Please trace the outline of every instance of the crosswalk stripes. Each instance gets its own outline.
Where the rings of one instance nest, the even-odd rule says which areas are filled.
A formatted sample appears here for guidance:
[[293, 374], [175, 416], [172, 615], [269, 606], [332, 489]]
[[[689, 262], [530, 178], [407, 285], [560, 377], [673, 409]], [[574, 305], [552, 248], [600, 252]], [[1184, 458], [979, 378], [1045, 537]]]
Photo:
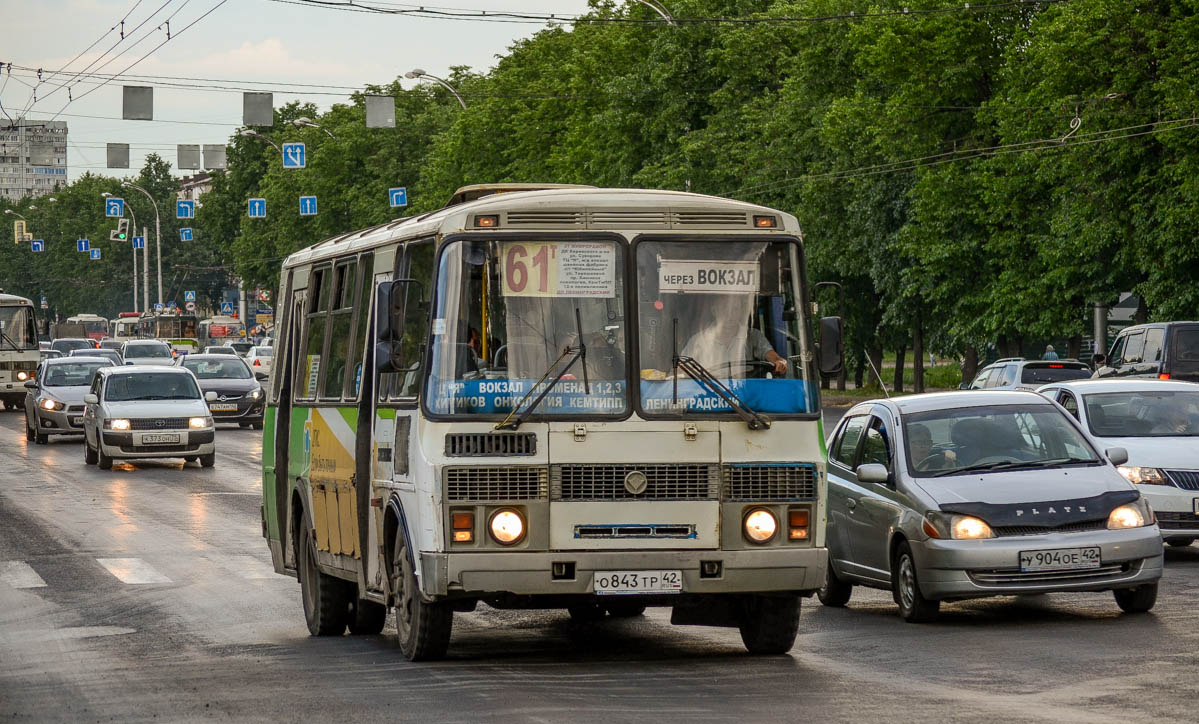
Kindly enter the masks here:
[[140, 558], [97, 558], [96, 560], [114, 576], [122, 582], [135, 585], [172, 583], [171, 579], [160, 573]]
[[0, 583], [19, 589], [46, 587], [46, 583], [31, 566], [23, 561], [0, 561]]

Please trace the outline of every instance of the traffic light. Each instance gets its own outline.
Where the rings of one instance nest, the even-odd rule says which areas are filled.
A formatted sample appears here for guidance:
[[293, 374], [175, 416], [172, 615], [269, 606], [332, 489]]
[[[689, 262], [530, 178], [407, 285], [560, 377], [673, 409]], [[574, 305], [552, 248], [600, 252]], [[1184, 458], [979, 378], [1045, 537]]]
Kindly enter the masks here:
[[119, 218], [117, 229], [110, 231], [110, 241], [127, 241], [129, 238], [129, 220], [125, 218]]

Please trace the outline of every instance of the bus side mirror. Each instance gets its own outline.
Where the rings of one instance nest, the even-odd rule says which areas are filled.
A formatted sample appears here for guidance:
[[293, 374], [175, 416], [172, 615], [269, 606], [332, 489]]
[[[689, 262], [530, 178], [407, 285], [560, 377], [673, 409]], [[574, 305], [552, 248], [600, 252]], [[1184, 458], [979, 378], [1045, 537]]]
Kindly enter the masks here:
[[842, 319], [838, 317], [824, 317], [819, 320], [818, 356], [819, 370], [823, 375], [831, 376], [839, 374], [843, 367], [844, 360], [842, 330]]

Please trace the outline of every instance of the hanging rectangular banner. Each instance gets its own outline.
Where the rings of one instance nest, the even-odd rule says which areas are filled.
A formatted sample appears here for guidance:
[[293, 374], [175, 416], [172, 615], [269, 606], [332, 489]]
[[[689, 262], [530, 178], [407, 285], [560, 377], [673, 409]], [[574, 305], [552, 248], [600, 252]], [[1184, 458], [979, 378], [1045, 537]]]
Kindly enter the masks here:
[[243, 126], [274, 126], [273, 107], [273, 93], [245, 92], [243, 96]]
[[757, 261], [711, 260], [661, 260], [659, 267], [659, 293], [744, 294], [756, 294], [759, 290], [759, 266]]
[[130, 166], [130, 145], [127, 143], [107, 143], [107, 168], [119, 168], [128, 169]]
[[123, 108], [122, 119], [127, 120], [153, 120], [153, 86], [123, 86]]
[[194, 144], [179, 144], [177, 147], [177, 168], [190, 170], [199, 169], [201, 165], [201, 154], [200, 145]]

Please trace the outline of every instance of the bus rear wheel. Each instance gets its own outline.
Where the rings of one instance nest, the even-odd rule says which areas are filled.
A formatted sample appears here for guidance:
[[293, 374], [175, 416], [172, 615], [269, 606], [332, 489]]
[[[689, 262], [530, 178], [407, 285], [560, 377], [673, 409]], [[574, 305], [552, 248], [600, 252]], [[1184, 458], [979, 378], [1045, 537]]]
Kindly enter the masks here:
[[346, 630], [349, 613], [348, 587], [345, 582], [322, 572], [317, 565], [315, 544], [310, 529], [301, 523], [296, 545], [299, 562], [297, 569], [300, 580], [305, 618], [310, 633], [315, 636], [339, 636]]
[[390, 582], [394, 600], [397, 634], [400, 647], [406, 658], [411, 661], [429, 661], [443, 658], [447, 650], [453, 624], [453, 610], [446, 602], [425, 602], [417, 586], [411, 552], [402, 531], [396, 534], [391, 563]]
[[794, 645], [798, 630], [801, 601], [797, 595], [772, 596], [756, 595], [747, 597], [743, 608], [742, 617], [739, 628], [742, 640], [748, 652], [754, 655], [779, 655], [788, 653]]

